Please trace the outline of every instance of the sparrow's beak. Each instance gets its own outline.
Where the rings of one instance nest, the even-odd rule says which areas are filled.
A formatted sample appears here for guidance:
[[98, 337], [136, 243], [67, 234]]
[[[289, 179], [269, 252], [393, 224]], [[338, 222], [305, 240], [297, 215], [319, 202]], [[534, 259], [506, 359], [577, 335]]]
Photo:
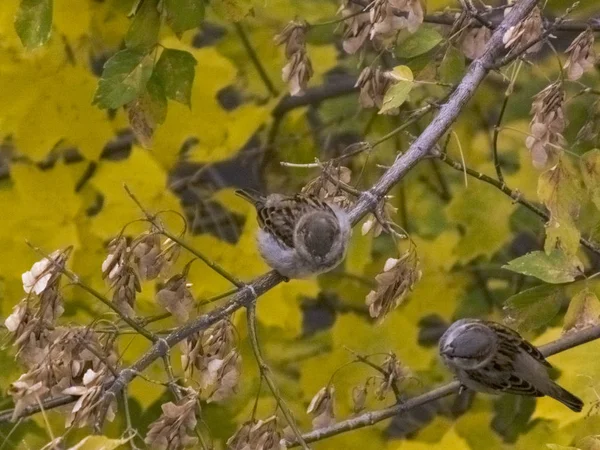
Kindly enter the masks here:
[[442, 355], [450, 357], [454, 355], [454, 347], [450, 345], [447, 345], [443, 347], [441, 351]]

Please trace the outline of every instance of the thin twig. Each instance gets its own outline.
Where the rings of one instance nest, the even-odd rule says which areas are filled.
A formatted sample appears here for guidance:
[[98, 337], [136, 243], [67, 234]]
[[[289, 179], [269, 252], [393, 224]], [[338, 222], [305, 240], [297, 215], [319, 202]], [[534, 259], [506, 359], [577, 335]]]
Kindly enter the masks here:
[[269, 92], [272, 97], [277, 97], [279, 94], [273, 83], [270, 79], [257, 54], [254, 49], [245, 32], [242, 26], [239, 22], [234, 22], [234, 27], [246, 51], [258, 73], [265, 86]]
[[[343, 347], [349, 352], [359, 361], [367, 365], [382, 374], [386, 380], [390, 374], [386, 370], [374, 363], [369, 360], [368, 357], [362, 355], [345, 346]], [[394, 393], [395, 397], [398, 402], [401, 401], [401, 393], [396, 383], [391, 383], [391, 387]]]
[[124, 184], [124, 188], [130, 197], [142, 212], [146, 218], [161, 234], [187, 250], [207, 265], [213, 270], [239, 288], [243, 287], [244, 283], [231, 274], [219, 265], [213, 261], [212, 261], [192, 247], [180, 238], [167, 230], [157, 221], [155, 216], [151, 215], [143, 206], [126, 184]]
[[298, 442], [305, 450], [309, 450], [308, 445], [304, 441], [300, 430], [297, 425], [292, 413], [282, 397], [276, 384], [271, 375], [271, 371], [264, 359], [259, 343], [256, 326], [256, 304], [249, 304], [246, 311], [249, 336], [253, 352], [258, 365], [261, 377], [265, 380], [286, 420], [295, 435]]
[[[489, 184], [495, 187], [511, 198], [515, 202], [525, 207], [546, 221], [546, 222], [550, 220], [550, 216], [544, 211], [539, 208], [532, 203], [524, 199], [518, 191], [510, 188], [505, 184], [487, 175], [467, 167], [460, 162], [452, 159], [447, 154], [443, 153], [439, 155], [439, 159], [444, 162], [449, 166], [456, 170], [467, 174], [473, 177]], [[582, 237], [581, 237], [579, 241], [585, 247], [594, 253], [600, 256], [600, 248], [595, 244]]]

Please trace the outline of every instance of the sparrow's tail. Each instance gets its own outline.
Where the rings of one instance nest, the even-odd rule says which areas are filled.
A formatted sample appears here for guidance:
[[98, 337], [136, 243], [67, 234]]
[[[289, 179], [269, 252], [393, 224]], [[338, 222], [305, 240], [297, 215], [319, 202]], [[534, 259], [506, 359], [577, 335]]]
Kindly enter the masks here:
[[562, 403], [569, 408], [575, 412], [581, 412], [584, 405], [583, 401], [574, 395], [557, 384], [553, 382], [548, 395]]
[[265, 197], [257, 191], [249, 189], [243, 190], [244, 189], [239, 189], [235, 191], [236, 195], [237, 195], [256, 206], [264, 205]]

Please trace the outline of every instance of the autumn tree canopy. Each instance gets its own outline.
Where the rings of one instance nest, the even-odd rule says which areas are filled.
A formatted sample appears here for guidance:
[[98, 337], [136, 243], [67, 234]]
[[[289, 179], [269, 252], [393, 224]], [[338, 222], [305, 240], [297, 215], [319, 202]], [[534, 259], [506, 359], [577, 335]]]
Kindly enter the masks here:
[[[4, 0], [0, 6], [0, 329], [0, 449], [183, 449], [275, 450], [284, 448], [369, 450], [472, 449], [600, 449], [600, 276], [600, 61], [596, 57], [600, 7], [592, 1], [534, 0], [475, 2], [468, 0]], [[512, 382], [495, 390], [513, 391], [518, 382], [524, 395], [489, 395], [461, 386], [439, 356], [438, 341], [453, 321], [464, 318], [483, 319], [505, 325], [519, 334], [497, 328], [548, 370], [553, 380], [584, 402], [582, 413], [573, 412], [515, 375], [516, 356], [503, 369]], [[331, 271], [301, 279], [283, 276], [264, 262], [256, 238], [260, 228], [275, 228], [279, 244], [297, 245], [296, 214], [316, 205], [353, 226], [344, 260]], [[235, 189], [289, 195], [273, 217], [235, 195]]]

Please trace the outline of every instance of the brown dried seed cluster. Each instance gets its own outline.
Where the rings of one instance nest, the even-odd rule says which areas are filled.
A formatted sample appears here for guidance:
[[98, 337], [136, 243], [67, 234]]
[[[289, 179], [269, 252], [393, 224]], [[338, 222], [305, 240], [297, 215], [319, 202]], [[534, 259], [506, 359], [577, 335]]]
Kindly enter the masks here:
[[487, 43], [491, 37], [492, 33], [490, 29], [484, 26], [471, 28], [464, 33], [461, 42], [461, 49], [466, 57], [472, 59], [477, 59], [483, 55]]
[[[525, 19], [507, 30], [503, 37], [503, 42], [506, 48], [518, 52], [540, 38], [543, 32], [543, 26], [542, 17], [540, 9], [536, 5]], [[528, 47], [525, 53], [534, 53], [541, 49], [542, 45], [541, 41]], [[505, 15], [512, 9], [508, 7], [505, 11]]]
[[85, 328], [65, 328], [56, 326], [56, 321], [63, 311], [63, 302], [60, 292], [60, 280], [71, 249], [57, 251], [33, 265], [31, 270], [22, 275], [24, 289], [29, 295], [13, 308], [13, 313], [5, 320], [5, 326], [14, 338], [14, 345], [18, 348], [17, 357], [28, 371], [10, 385], [9, 392], [15, 403], [13, 420], [19, 417], [23, 409], [49, 396], [60, 395], [66, 389], [81, 385], [88, 370], [101, 370], [105, 362], [116, 364], [117, 359], [112, 346], [112, 341], [107, 340], [103, 343], [93, 330]]
[[391, 311], [400, 305], [407, 295], [412, 289], [415, 283], [419, 281], [421, 277], [421, 272], [419, 268], [419, 262], [415, 252], [412, 248], [397, 259], [391, 257], [387, 260], [383, 271], [375, 277], [377, 284], [377, 288], [369, 292], [366, 298], [366, 303], [369, 308], [369, 312], [372, 317], [381, 320]]
[[234, 394], [239, 381], [241, 361], [241, 357], [235, 346], [235, 339], [234, 328], [228, 320], [222, 320], [206, 330], [186, 339], [182, 344], [182, 367], [192, 376], [194, 371], [198, 372], [202, 398], [209, 402], [217, 402], [227, 398]]
[[386, 92], [393, 83], [393, 80], [383, 71], [377, 68], [366, 67], [360, 74], [355, 86], [360, 88], [359, 101], [360, 105], [364, 108], [370, 108], [375, 107], [379, 109], [382, 107], [384, 98]]
[[253, 421], [249, 421], [243, 424], [227, 442], [227, 448], [230, 450], [284, 450], [286, 447], [282, 441], [282, 435], [278, 428], [278, 423], [276, 415], [264, 420]]
[[325, 200], [345, 208], [351, 205], [352, 201], [349, 197], [347, 192], [340, 187], [340, 183], [348, 185], [351, 181], [351, 170], [343, 166], [326, 166], [320, 175], [307, 183], [302, 189], [302, 193], [309, 195], [313, 195], [323, 200]]
[[562, 134], [566, 124], [564, 116], [564, 104], [565, 96], [564, 91], [560, 82], [556, 82], [548, 86], [534, 97], [531, 112], [533, 116], [530, 126], [530, 135], [526, 140], [526, 146], [531, 152], [533, 164], [536, 168], [543, 169], [556, 158], [559, 153], [559, 148], [564, 142]]
[[344, 19], [345, 29], [343, 47], [347, 53], [353, 54], [362, 48], [368, 37], [377, 48], [386, 47], [393, 41], [399, 31], [405, 29], [413, 34], [423, 22], [424, 10], [421, 0], [375, 0], [370, 6], [369, 10], [361, 13], [365, 8], [349, 0], [343, 0], [338, 12]]
[[567, 76], [569, 80], [578, 80], [583, 74], [587, 70], [593, 67], [597, 60], [594, 45], [594, 34], [590, 27], [576, 37], [566, 51], [568, 58], [563, 68], [567, 71]]
[[313, 417], [312, 424], [314, 429], [327, 427], [335, 423], [335, 414], [334, 410], [335, 396], [335, 387], [331, 384], [320, 389], [312, 399], [307, 409], [307, 414], [311, 414]]
[[196, 412], [198, 406], [196, 393], [190, 390], [190, 393], [176, 403], [170, 402], [161, 405], [162, 413], [160, 417], [150, 425], [144, 442], [152, 449], [165, 450], [178, 450], [196, 445], [199, 439], [193, 435], [197, 423]]
[[[66, 427], [74, 426], [81, 427], [94, 424], [98, 416], [106, 384], [114, 378], [105, 366], [97, 372], [89, 368], [83, 376], [83, 384], [78, 386], [73, 386], [63, 390], [63, 394], [80, 396], [79, 397], [66, 421]], [[107, 420], [111, 421], [115, 418], [116, 401], [112, 401], [108, 409], [106, 416]]]
[[179, 322], [183, 323], [187, 321], [189, 317], [189, 313], [194, 305], [193, 295], [189, 289], [190, 285], [187, 281], [186, 277], [180, 274], [177, 274], [170, 278], [156, 294], [156, 298], [157, 302], [173, 315]]
[[397, 32], [403, 29], [407, 29], [410, 33], [414, 33], [423, 22], [424, 11], [419, 0], [375, 0], [370, 10], [370, 21], [372, 26], [370, 32], [370, 36], [372, 40], [378, 38], [383, 41], [391, 37], [395, 36]]
[[381, 381], [375, 391], [375, 397], [382, 401], [390, 391], [393, 390], [393, 386], [398, 387], [398, 384], [407, 378], [411, 376], [411, 374], [407, 367], [402, 365], [400, 361], [397, 358], [395, 354], [390, 352], [383, 363], [381, 367], [387, 375], [381, 379]]
[[302, 95], [313, 73], [312, 65], [306, 50], [306, 39], [305, 39], [307, 24], [301, 21], [292, 21], [277, 35], [273, 38], [277, 45], [285, 45], [285, 52], [288, 62], [282, 70], [282, 80], [288, 84], [289, 91], [292, 96]]
[[[21, 360], [29, 370], [13, 383], [9, 391], [15, 401], [15, 411], [12, 419], [17, 418], [24, 408], [32, 404], [37, 404], [37, 398], [42, 399], [48, 396], [54, 396], [65, 393], [68, 389], [81, 389], [89, 371], [96, 372], [101, 372], [107, 363], [113, 367], [117, 366], [117, 356], [113, 348], [113, 342], [107, 339], [103, 344], [93, 330], [85, 328], [68, 329], [60, 327], [46, 333], [43, 340], [38, 340], [37, 346], [29, 348], [27, 354]], [[43, 347], [39, 346], [42, 342], [46, 343]], [[74, 395], [78, 395], [74, 390]]]
[[353, 411], [354, 414], [357, 414], [364, 410], [367, 398], [368, 392], [368, 382], [363, 385], [353, 387], [352, 391]]
[[102, 265], [103, 278], [106, 279], [113, 291], [111, 299], [121, 312], [129, 317], [133, 317], [137, 293], [141, 292], [141, 281], [155, 279], [160, 275], [169, 271], [179, 255], [180, 247], [168, 238], [162, 244], [157, 230], [153, 229], [134, 239], [131, 244], [125, 236], [119, 236], [113, 239], [108, 245], [108, 254]]

